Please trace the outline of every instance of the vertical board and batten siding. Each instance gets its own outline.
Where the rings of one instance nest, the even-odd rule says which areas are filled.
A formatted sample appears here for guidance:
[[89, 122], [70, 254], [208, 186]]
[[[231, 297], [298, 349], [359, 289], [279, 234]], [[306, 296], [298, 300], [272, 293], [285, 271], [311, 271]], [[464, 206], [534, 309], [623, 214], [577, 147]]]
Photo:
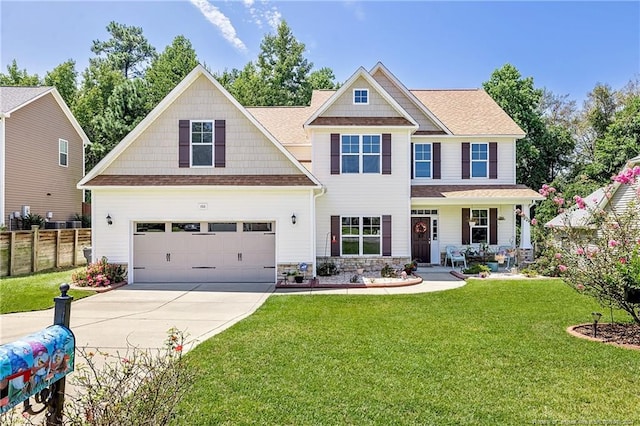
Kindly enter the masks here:
[[[394, 130], [386, 128], [354, 128], [348, 132], [355, 134], [376, 133], [390, 133], [392, 153], [391, 158], [391, 174], [331, 174], [331, 134], [329, 130], [313, 130], [313, 152], [314, 174], [323, 184], [327, 190], [323, 196], [316, 198], [316, 227], [317, 233], [316, 244], [317, 256], [324, 257], [327, 238], [331, 230], [331, 216], [377, 216], [390, 215], [392, 226], [392, 257], [410, 256], [410, 169], [408, 165], [410, 153], [409, 132], [405, 130]], [[326, 246], [326, 250], [330, 253], [331, 247]]]
[[623, 213], [628, 207], [631, 202], [638, 202], [638, 195], [636, 191], [640, 188], [640, 183], [637, 182], [631, 185], [625, 184], [621, 184], [613, 195], [609, 203], [610, 208], [614, 210], [617, 213]]
[[[75, 229], [49, 230], [39, 230], [36, 234], [32, 231], [17, 231], [0, 233], [0, 276], [20, 275], [53, 268], [73, 266], [86, 264], [82, 248], [91, 246], [91, 229], [73, 228]], [[35, 245], [36, 251], [34, 255], [34, 238], [38, 238]], [[37, 260], [34, 266], [33, 259]]]
[[[137, 191], [133, 189], [111, 190], [93, 189], [94, 196], [92, 205], [94, 221], [93, 226], [94, 238], [93, 255], [95, 259], [105, 256], [112, 262], [128, 264], [132, 259], [132, 245], [133, 223], [137, 221], [216, 222], [235, 221], [275, 221], [276, 245], [276, 263], [316, 263], [313, 257], [312, 212], [312, 191], [308, 189], [278, 191], [264, 188], [254, 190], [236, 189], [224, 190], [183, 188], [183, 189], [156, 188]], [[108, 226], [104, 219], [108, 213], [112, 218], [113, 224]], [[290, 220], [293, 213], [297, 214], [297, 224], [293, 225]], [[198, 207], [202, 203], [207, 203], [207, 209], [203, 210]]]
[[[402, 115], [392, 107], [385, 98], [372, 87], [364, 78], [360, 77], [338, 98], [334, 102], [321, 116], [326, 117], [399, 117]], [[353, 105], [353, 89], [369, 89], [369, 103], [365, 105]]]
[[[513, 138], [490, 138], [490, 139], [478, 137], [471, 138], [467, 137], [455, 137], [439, 138], [435, 136], [427, 137], [412, 137], [412, 143], [426, 143], [440, 142], [441, 156], [441, 178], [437, 180], [431, 179], [413, 179], [413, 184], [455, 185], [493, 184], [495, 185], [516, 184], [515, 164], [513, 160], [515, 157], [515, 142]], [[462, 173], [461, 167], [462, 159], [462, 143], [467, 142], [497, 142], [497, 179], [485, 178], [477, 178], [461, 179]]]
[[[117, 158], [103, 173], [132, 175], [141, 174], [153, 175], [180, 174], [198, 175], [275, 174], [298, 174], [302, 173], [273, 143], [204, 76], [200, 76]], [[225, 158], [225, 167], [201, 167], [195, 168], [179, 167], [179, 120], [225, 120], [226, 125]]]
[[[82, 213], [83, 190], [76, 189], [76, 185], [83, 175], [83, 141], [53, 96], [49, 93], [12, 113], [10, 117], [5, 119], [5, 182], [5, 214], [16, 211], [21, 211], [22, 205], [29, 205], [31, 213], [38, 214], [44, 217], [48, 211], [53, 212], [53, 220], [70, 220], [77, 214]], [[68, 167], [59, 166], [59, 139], [68, 140]]]
[[379, 71], [372, 76], [398, 103], [419, 125], [419, 131], [435, 131], [444, 130], [439, 127], [411, 100], [403, 93], [385, 76], [383, 72]]
[[[436, 206], [412, 205], [411, 209], [438, 208], [439, 232], [439, 245], [441, 252], [444, 252], [447, 245], [451, 245], [459, 247], [466, 246], [462, 244], [462, 208], [484, 209], [498, 208], [497, 216], [503, 216], [506, 220], [497, 221], [497, 240], [499, 242], [491, 247], [496, 248], [500, 245], [509, 245], [511, 241], [515, 241], [515, 217], [513, 213], [516, 205], [473, 205], [469, 204], [464, 206]], [[478, 246], [478, 244], [470, 244], [474, 246]]]

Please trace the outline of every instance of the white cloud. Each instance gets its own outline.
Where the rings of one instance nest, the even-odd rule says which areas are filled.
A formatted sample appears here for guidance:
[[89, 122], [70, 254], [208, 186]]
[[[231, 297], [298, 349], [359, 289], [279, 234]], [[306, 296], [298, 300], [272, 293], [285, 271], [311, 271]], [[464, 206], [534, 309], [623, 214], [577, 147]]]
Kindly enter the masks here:
[[[199, 10], [207, 20], [220, 30], [224, 38], [229, 42], [237, 49], [243, 52], [247, 50], [247, 47], [237, 35], [236, 31], [229, 18], [222, 13], [219, 9], [211, 4], [206, 0], [190, 0], [193, 5], [199, 9]], [[254, 3], [252, 0], [244, 0], [245, 5]]]
[[275, 31], [276, 31], [282, 19], [282, 15], [275, 6], [269, 7], [268, 1], [264, 0], [257, 4], [254, 0], [243, 0], [243, 4], [248, 11], [251, 17], [251, 21], [259, 27], [262, 28], [264, 21]]

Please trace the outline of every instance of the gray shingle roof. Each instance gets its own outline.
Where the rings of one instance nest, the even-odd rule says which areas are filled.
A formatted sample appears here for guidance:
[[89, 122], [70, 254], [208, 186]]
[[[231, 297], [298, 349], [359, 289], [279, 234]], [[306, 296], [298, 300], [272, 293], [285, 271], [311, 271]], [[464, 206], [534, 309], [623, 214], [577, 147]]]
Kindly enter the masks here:
[[2, 86], [0, 89], [0, 113], [6, 113], [15, 109], [46, 92], [51, 91], [53, 87], [44, 86], [36, 87], [16, 87]]

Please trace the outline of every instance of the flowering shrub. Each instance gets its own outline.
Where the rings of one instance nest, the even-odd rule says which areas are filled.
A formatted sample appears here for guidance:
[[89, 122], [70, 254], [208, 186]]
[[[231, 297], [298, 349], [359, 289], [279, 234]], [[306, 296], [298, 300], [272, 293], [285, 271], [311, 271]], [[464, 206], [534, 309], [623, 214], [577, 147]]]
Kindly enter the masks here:
[[83, 270], [73, 274], [72, 277], [73, 284], [83, 287], [103, 287], [124, 281], [126, 270], [122, 265], [112, 264], [108, 263], [107, 258], [103, 256], [100, 261], [90, 264]]
[[[569, 203], [552, 187], [545, 184], [539, 192], [555, 202], [560, 213], [565, 212], [563, 225], [537, 230], [547, 237], [543, 241], [543, 254], [539, 260], [538, 269], [548, 275], [562, 277], [566, 283], [581, 293], [594, 297], [604, 306], [618, 308], [628, 313], [636, 323], [640, 323], [640, 304], [630, 302], [627, 297], [629, 289], [640, 289], [640, 206], [639, 202], [640, 195], [637, 190], [631, 191], [634, 195], [624, 208], [608, 205], [604, 209], [595, 201], [591, 203], [577, 195]], [[618, 184], [634, 186], [640, 174], [640, 167], [627, 168], [611, 179]], [[571, 213], [584, 209], [587, 213], [579, 223], [571, 222]], [[608, 186], [604, 192], [607, 199], [612, 198], [612, 186]]]

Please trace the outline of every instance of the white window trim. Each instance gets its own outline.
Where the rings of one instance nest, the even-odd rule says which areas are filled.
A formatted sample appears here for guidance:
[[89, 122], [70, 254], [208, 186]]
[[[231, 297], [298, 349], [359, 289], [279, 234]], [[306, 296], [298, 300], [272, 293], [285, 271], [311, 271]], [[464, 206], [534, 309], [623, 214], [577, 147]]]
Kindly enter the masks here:
[[[489, 209], [482, 208], [478, 209], [474, 208], [470, 210], [470, 220], [474, 219], [474, 211], [478, 212], [482, 211], [486, 212], [486, 221], [487, 221], [486, 225], [479, 225], [476, 219], [476, 223], [474, 226], [470, 226], [470, 236], [469, 234], [471, 244], [488, 244], [490, 236], [490, 218], [489, 213], [490, 215]], [[474, 228], [482, 229], [486, 229], [486, 234], [487, 232], [486, 239], [488, 241], [482, 242], [473, 242], [473, 232]]]
[[[414, 143], [413, 146], [413, 176], [414, 179], [426, 179], [430, 180], [433, 179], [433, 142], [421, 142], [419, 143]], [[430, 177], [419, 177], [416, 175], [417, 171], [417, 166], [416, 168], [418, 162], [426, 162], [426, 160], [416, 160], [416, 149], [417, 145], [430, 145], [431, 159], [427, 161], [429, 161], [430, 165]]]
[[[368, 88], [354, 88], [353, 91], [353, 95], [352, 99], [353, 105], [369, 105], [370, 94]], [[365, 91], [367, 95], [367, 102], [356, 102], [356, 91]]]
[[[470, 149], [469, 156], [470, 161], [469, 166], [470, 167], [469, 174], [471, 179], [485, 179], [489, 177], [489, 142], [471, 142], [469, 149]], [[487, 158], [486, 160], [473, 160], [473, 145], [482, 145], [486, 146]], [[473, 164], [476, 163], [481, 163], [481, 162], [486, 164], [486, 172], [485, 176], [473, 176]]]
[[[215, 119], [195, 119], [190, 121], [189, 128], [189, 144], [190, 168], [215, 168]], [[193, 162], [194, 157], [193, 152], [193, 143], [192, 139], [193, 135], [192, 124], [195, 123], [203, 123], [206, 122], [211, 122], [212, 128], [212, 139], [211, 144], [212, 150], [211, 165], [194, 165]], [[209, 143], [200, 143], [196, 145], [204, 146], [209, 145]]]
[[[383, 237], [382, 230], [382, 216], [378, 215], [354, 216], [356, 215], [346, 215], [344, 216], [340, 216], [340, 227], [342, 230], [342, 219], [345, 218], [357, 217], [359, 221], [358, 247], [358, 254], [343, 254], [343, 242], [344, 238], [355, 238], [355, 235], [344, 235], [340, 231], [340, 255], [344, 257], [373, 256], [382, 256], [382, 241]], [[364, 217], [373, 218], [378, 218], [379, 222], [379, 234], [369, 235], [365, 236], [363, 232], [364, 222]], [[379, 239], [378, 254], [363, 254], [363, 243], [365, 238], [377, 238]]]
[[[59, 138], [59, 153], [58, 158], [59, 162], [59, 166], [64, 167], [68, 167], [69, 163], [69, 144], [67, 140]], [[61, 159], [61, 155], [64, 154], [66, 159], [66, 164], [62, 164]], [[65, 152], [63, 152], [62, 147], [64, 143], [65, 148]]]
[[[382, 174], [382, 166], [381, 162], [382, 158], [382, 134], [340, 134], [340, 174], [355, 175], [361, 174], [370, 175]], [[358, 137], [358, 146], [359, 150], [357, 154], [351, 153], [342, 153], [342, 136], [352, 137], [354, 136]], [[364, 153], [364, 136], [377, 136], [379, 139], [379, 144], [380, 150], [378, 154]], [[352, 156], [358, 155], [358, 173], [350, 172], [344, 172], [342, 169], [342, 161], [343, 155]], [[370, 172], [364, 172], [364, 156], [378, 156], [378, 173]]]

